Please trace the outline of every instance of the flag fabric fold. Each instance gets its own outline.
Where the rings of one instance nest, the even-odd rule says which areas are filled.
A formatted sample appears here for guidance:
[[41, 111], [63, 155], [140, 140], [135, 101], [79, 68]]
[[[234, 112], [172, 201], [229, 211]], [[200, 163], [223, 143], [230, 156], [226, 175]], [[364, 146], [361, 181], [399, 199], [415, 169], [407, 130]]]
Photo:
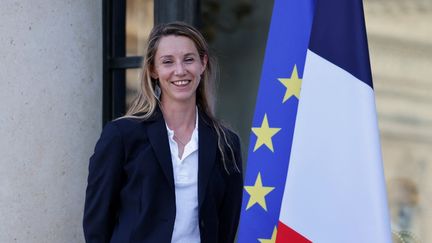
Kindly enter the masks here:
[[[242, 212], [239, 233], [239, 242], [293, 242], [356, 243], [371, 242], [384, 243], [391, 242], [391, 237], [378, 129], [363, 10], [361, 0], [276, 1], [268, 40], [255, 116], [253, 121]], [[293, 55], [285, 51], [284, 46], [296, 42], [278, 42], [271, 39], [297, 38], [296, 35], [282, 35], [293, 31], [287, 21], [294, 21], [294, 25], [303, 28], [307, 39], [301, 39], [303, 45], [296, 46], [298, 53], [303, 52], [306, 58], [299, 58], [292, 68], [293, 62], [276, 63], [272, 50], [280, 48], [281, 55]], [[306, 24], [289, 18], [288, 8], [308, 2]], [[288, 78], [267, 73], [279, 72], [283, 67], [294, 70]], [[285, 90], [281, 93], [275, 84], [274, 77]], [[284, 16], [275, 18], [275, 13]]]

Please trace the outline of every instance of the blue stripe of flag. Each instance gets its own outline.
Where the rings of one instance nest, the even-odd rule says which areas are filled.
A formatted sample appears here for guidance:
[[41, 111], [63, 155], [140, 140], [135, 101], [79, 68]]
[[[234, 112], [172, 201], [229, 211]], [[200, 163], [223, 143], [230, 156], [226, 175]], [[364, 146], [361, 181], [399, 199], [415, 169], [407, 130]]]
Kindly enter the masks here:
[[324, 1], [317, 1], [316, 6], [317, 11], [315, 13], [309, 49], [320, 56], [345, 70], [368, 85], [373, 88], [370, 65], [366, 32], [362, 0], [326, 0]]

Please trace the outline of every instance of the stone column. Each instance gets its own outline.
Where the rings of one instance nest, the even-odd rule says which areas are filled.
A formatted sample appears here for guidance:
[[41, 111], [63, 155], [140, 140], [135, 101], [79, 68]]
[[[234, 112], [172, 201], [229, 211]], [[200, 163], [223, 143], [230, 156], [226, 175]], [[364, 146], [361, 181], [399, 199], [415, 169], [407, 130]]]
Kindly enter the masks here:
[[3, 0], [0, 10], [0, 173], [0, 242], [30, 242], [34, 243], [59, 242], [84, 242], [81, 225], [87, 173], [88, 159], [101, 130], [102, 86], [102, 33], [101, 0], [80, 0], [68, 1], [46, 0]]

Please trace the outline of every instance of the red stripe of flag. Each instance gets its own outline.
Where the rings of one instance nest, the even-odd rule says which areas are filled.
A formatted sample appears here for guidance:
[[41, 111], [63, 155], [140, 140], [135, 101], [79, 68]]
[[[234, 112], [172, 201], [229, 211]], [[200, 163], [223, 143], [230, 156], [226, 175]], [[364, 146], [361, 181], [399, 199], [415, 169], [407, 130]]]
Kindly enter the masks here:
[[294, 230], [279, 221], [278, 226], [277, 232], [276, 243], [311, 243], [313, 242], [309, 240]]

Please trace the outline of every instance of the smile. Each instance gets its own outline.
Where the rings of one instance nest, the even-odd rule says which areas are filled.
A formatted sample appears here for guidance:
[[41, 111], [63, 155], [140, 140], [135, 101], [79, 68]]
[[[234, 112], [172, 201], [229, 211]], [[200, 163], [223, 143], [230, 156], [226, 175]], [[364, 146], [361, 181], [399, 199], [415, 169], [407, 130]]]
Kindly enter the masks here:
[[176, 81], [170, 82], [176, 86], [180, 87], [185, 86], [191, 82], [190, 80], [180, 80]]

